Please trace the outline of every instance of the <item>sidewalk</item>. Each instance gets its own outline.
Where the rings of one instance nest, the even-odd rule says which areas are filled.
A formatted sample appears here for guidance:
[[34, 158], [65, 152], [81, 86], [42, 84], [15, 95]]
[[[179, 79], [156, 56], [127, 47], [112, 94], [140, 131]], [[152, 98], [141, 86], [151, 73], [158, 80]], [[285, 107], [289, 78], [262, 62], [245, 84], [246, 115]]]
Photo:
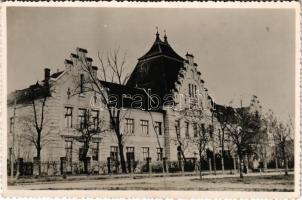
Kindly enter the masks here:
[[[68, 175], [65, 179], [61, 176], [54, 176], [34, 178], [35, 177], [22, 177], [18, 179], [13, 181], [9, 176], [8, 178], [8, 185], [21, 184], [43, 183], [56, 182], [68, 182], [85, 180], [97, 180], [120, 179], [125, 179], [129, 178], [134, 179], [140, 179], [154, 177], [152, 178], [168, 177], [195, 176], [199, 176], [199, 172], [198, 172], [170, 173], [154, 173], [150, 174], [146, 173], [142, 174], [123, 174], [101, 175]], [[238, 172], [234, 173], [234, 169], [232, 174], [230, 174], [230, 170], [225, 170], [224, 175], [220, 169], [219, 171], [216, 171], [216, 175], [212, 174], [215, 172], [210, 173], [209, 171], [203, 171], [202, 174], [203, 178], [215, 178], [236, 177], [240, 176]], [[244, 176], [250, 176], [279, 175], [284, 173], [283, 169], [278, 171], [269, 169], [265, 172], [249, 172], [248, 174], [244, 174]], [[292, 174], [292, 170], [288, 173]]]

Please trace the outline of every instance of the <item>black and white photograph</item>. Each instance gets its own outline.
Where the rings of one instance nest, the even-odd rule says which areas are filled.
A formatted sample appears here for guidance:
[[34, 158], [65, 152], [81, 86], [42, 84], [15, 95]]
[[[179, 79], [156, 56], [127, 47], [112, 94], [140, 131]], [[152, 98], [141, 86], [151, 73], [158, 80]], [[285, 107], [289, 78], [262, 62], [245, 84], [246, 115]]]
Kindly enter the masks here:
[[5, 188], [12, 194], [19, 191], [31, 192], [48, 191], [71, 192], [80, 190], [89, 197], [90, 192], [115, 191], [158, 192], [160, 196], [170, 192], [196, 192], [200, 198], [205, 191], [217, 196], [222, 192], [254, 194], [261, 193], [291, 197], [299, 195], [299, 116], [299, 62], [300, 56], [299, 3], [285, 3], [285, 7], [270, 4], [266, 7], [229, 4], [225, 6], [192, 6], [180, 3], [175, 5], [171, 2], [168, 6], [149, 5], [133, 7], [117, 3], [113, 6], [72, 6], [23, 6], [5, 5], [6, 36], [5, 40], [6, 48], [4, 71], [6, 96], [1, 97], [6, 107], [4, 124], [2, 158], [2, 172]]

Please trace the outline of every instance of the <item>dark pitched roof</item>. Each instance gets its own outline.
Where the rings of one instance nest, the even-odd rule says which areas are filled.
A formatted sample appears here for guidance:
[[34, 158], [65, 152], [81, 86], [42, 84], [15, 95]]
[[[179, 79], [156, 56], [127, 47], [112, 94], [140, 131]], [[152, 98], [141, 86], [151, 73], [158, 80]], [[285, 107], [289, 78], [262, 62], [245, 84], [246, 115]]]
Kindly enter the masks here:
[[58, 71], [60, 72], [53, 73], [51, 76], [51, 78], [56, 78], [60, 76], [64, 71]]
[[16, 104], [26, 104], [30, 103], [34, 98], [34, 100], [44, 98], [45, 96], [48, 97], [50, 96], [49, 87], [50, 86], [42, 85], [37, 82], [37, 83], [32, 85], [27, 88], [21, 90], [17, 90], [9, 94], [7, 100], [7, 104], [8, 106], [12, 106], [13, 105], [15, 100], [16, 100]]
[[157, 33], [156, 39], [148, 52], [138, 59], [139, 60], [141, 60], [156, 56], [161, 55], [176, 59], [180, 61], [184, 61], [185, 59], [178, 55], [172, 48], [167, 41], [164, 42], [160, 39], [158, 34]]
[[[42, 84], [38, 84], [40, 83], [38, 82], [24, 89], [14, 91], [9, 94], [7, 98], [7, 105], [9, 106], [13, 106], [15, 99], [17, 104], [25, 104], [30, 103], [32, 98], [37, 99], [43, 98], [45, 95], [50, 96], [50, 92], [48, 87], [44, 84], [44, 80], [41, 81]], [[64, 71], [58, 71], [60, 72], [53, 73], [50, 77], [52, 78], [56, 78], [60, 76]]]
[[[100, 81], [101, 85], [104, 87], [108, 89], [108, 93], [111, 97], [116, 98], [117, 98], [117, 100], [111, 99], [111, 101], [115, 101], [116, 102], [118, 107], [130, 108], [147, 110], [160, 112], [163, 111], [159, 108], [161, 107], [155, 108], [156, 109], [150, 107], [150, 105], [148, 107], [148, 103], [150, 104], [150, 97], [148, 93], [148, 91], [144, 90], [144, 89], [131, 87], [124, 85], [122, 85], [115, 83], [103, 81]], [[111, 102], [112, 105], [117, 105], [115, 104]], [[143, 103], [138, 103], [141, 102]]]
[[184, 59], [177, 54], [171, 47], [167, 42], [161, 41], [157, 34], [156, 39], [154, 43], [151, 48], [145, 55], [138, 59], [138, 62], [127, 83], [128, 86], [132, 87], [136, 87], [145, 88], [146, 90], [151, 89], [155, 93], [162, 97], [167, 94], [170, 94], [173, 89], [175, 89], [175, 83], [178, 79], [179, 72], [183, 68], [184, 70]]
[[238, 112], [246, 112], [250, 109], [249, 107], [245, 107], [235, 108], [230, 106], [226, 106], [220, 105], [215, 103], [215, 108], [214, 113], [216, 113], [216, 116], [219, 121], [226, 121], [234, 122], [235, 120], [235, 113]]

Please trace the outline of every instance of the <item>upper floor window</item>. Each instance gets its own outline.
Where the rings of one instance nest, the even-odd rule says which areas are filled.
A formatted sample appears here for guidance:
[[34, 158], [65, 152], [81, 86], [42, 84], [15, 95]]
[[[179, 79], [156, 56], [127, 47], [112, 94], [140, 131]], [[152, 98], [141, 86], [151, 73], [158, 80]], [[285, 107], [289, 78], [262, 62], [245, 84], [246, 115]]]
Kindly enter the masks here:
[[79, 109], [78, 112], [78, 120], [79, 128], [81, 129], [85, 128], [86, 124], [85, 126], [86, 121], [85, 116], [86, 118], [86, 111], [87, 113], [86, 109]]
[[8, 126], [10, 127], [9, 130], [11, 134], [13, 132], [14, 124], [14, 117], [10, 117], [9, 121], [10, 125]]
[[193, 125], [194, 133], [194, 137], [197, 137], [198, 135], [198, 128], [197, 123], [194, 123]]
[[71, 107], [65, 107], [65, 120], [64, 118], [65, 122], [65, 127], [68, 128], [72, 128], [72, 120], [73, 108]]
[[186, 138], [189, 138], [190, 137], [189, 130], [189, 122], [185, 122], [185, 134]]
[[177, 120], [175, 122], [175, 127], [176, 133], [179, 138], [180, 135], [180, 122], [181, 121]]
[[147, 135], [149, 134], [149, 131], [148, 120], [143, 120], [139, 121], [141, 122], [141, 128], [142, 134]]
[[99, 125], [99, 111], [97, 110], [91, 110], [91, 117], [92, 125], [94, 129], [97, 129]]
[[110, 118], [110, 129], [115, 129], [115, 126], [118, 126], [118, 123], [117, 125], [118, 121], [117, 122], [118, 118], [116, 117], [112, 117], [114, 118]]
[[197, 95], [197, 86], [194, 84], [189, 84], [189, 97], [196, 97]]
[[80, 93], [83, 93], [84, 91], [84, 74], [80, 74]]
[[155, 128], [156, 134], [161, 135], [162, 135], [162, 122], [155, 122]]
[[125, 132], [128, 134], [134, 134], [134, 119], [126, 118], [125, 121], [126, 119], [125, 124]]

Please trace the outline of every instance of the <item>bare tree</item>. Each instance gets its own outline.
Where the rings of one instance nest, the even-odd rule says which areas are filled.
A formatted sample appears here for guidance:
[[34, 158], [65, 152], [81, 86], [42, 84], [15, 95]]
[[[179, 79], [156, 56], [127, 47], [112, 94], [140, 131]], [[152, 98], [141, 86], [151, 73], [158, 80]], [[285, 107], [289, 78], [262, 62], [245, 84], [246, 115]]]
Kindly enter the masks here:
[[[221, 149], [221, 157], [222, 173], [224, 173], [224, 159], [225, 155], [224, 154], [225, 148], [225, 144], [227, 140], [226, 134], [228, 121], [229, 121], [229, 114], [231, 111], [232, 110], [231, 107], [225, 107], [227, 106], [220, 107], [216, 106], [216, 110], [215, 111], [218, 123], [220, 127], [218, 133], [219, 142]], [[230, 147], [230, 146], [231, 145], [227, 146]]]
[[208, 117], [204, 111], [205, 110], [196, 107], [193, 109], [185, 109], [181, 112], [187, 122], [189, 122], [194, 125], [193, 126], [194, 132], [194, 136], [189, 138], [189, 144], [195, 144], [198, 150], [199, 160], [199, 171], [200, 179], [202, 179], [202, 161], [205, 154], [206, 156], [206, 151], [210, 141], [211, 141], [210, 128], [209, 120]]
[[127, 172], [124, 154], [124, 136], [121, 129], [122, 117], [124, 116], [121, 111], [122, 111], [122, 106], [120, 102], [114, 103], [110, 95], [110, 90], [105, 86], [103, 81], [109, 81], [121, 85], [125, 84], [129, 77], [126, 73], [126, 53], [121, 58], [120, 53], [120, 48], [118, 48], [113, 51], [109, 52], [105, 58], [98, 53], [98, 57], [100, 62], [100, 72], [101, 81], [99, 80], [93, 67], [89, 61], [84, 57], [79, 57], [80, 65], [80, 69], [85, 73], [87, 77], [83, 82], [76, 80], [76, 86], [73, 93], [76, 94], [80, 92], [90, 92], [95, 93], [96, 96], [100, 96], [101, 101], [105, 106], [105, 107], [108, 112], [110, 121], [112, 128], [115, 133], [117, 139], [118, 145], [121, 168], [123, 173]]
[[[76, 129], [80, 134], [75, 139], [80, 142], [83, 143], [83, 147], [81, 149], [80, 157], [84, 164], [84, 172], [89, 174], [88, 169], [88, 163], [87, 154], [89, 150], [91, 142], [93, 141], [94, 137], [98, 136], [101, 133], [106, 131], [103, 127], [104, 123], [102, 119], [100, 119], [99, 114], [98, 112], [94, 111], [84, 110], [82, 121], [81, 120]], [[95, 112], [95, 115], [92, 115], [92, 112]]]
[[293, 145], [293, 139], [292, 122], [290, 117], [288, 124], [284, 125], [283, 123], [277, 121], [277, 120], [273, 113], [269, 113], [271, 114], [268, 117], [270, 132], [272, 133], [275, 145], [276, 145], [276, 149], [281, 156], [284, 162], [285, 174], [286, 175], [288, 175], [288, 159], [290, 155], [290, 146]]
[[30, 86], [26, 95], [30, 101], [30, 105], [32, 108], [32, 112], [22, 118], [22, 122], [24, 126], [24, 139], [28, 141], [33, 144], [36, 150], [36, 158], [39, 164], [38, 169], [39, 176], [41, 173], [41, 151], [44, 146], [52, 140], [50, 136], [50, 130], [45, 128], [48, 123], [48, 120], [46, 120], [46, 105], [47, 101], [50, 96], [50, 87], [48, 83], [41, 85], [38, 82], [34, 85]]
[[254, 148], [257, 143], [256, 139], [257, 139], [256, 135], [259, 134], [259, 131], [261, 127], [260, 117], [258, 111], [253, 112], [247, 107], [242, 107], [235, 109], [233, 109], [233, 116], [231, 120], [229, 120], [226, 127], [228, 131], [228, 134], [234, 145], [235, 145], [237, 154], [239, 158], [240, 164], [239, 168], [240, 170], [240, 178], [243, 178], [243, 159], [245, 155], [249, 155], [253, 153], [255, 150]]

